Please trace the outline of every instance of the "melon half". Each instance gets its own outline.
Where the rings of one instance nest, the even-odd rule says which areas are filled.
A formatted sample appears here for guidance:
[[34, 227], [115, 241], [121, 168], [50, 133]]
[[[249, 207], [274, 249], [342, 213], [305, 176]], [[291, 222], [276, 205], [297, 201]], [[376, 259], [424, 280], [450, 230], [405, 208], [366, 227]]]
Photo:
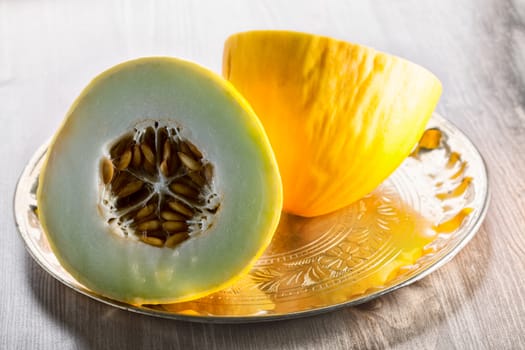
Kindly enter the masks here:
[[269, 30], [238, 33], [228, 38], [224, 47], [223, 74], [249, 102], [262, 122], [275, 152], [284, 188], [284, 210], [293, 214], [309, 217], [321, 215], [340, 209], [361, 198], [373, 190], [396, 169], [409, 154], [421, 136], [441, 94], [441, 83], [433, 74], [424, 68], [407, 60], [360, 45], [321, 36], [298, 32]]
[[195, 64], [174, 58], [152, 57], [125, 62], [102, 73], [87, 86], [71, 107], [62, 125], [50, 144], [40, 177], [37, 197], [41, 224], [59, 261], [73, 277], [93, 291], [107, 297], [132, 304], [155, 303], [169, 303], [194, 299], [219, 290], [229, 285], [250, 268], [268, 245], [278, 223], [282, 206], [282, 193], [280, 177], [274, 155], [261, 124], [249, 105], [229, 83], [213, 73]]

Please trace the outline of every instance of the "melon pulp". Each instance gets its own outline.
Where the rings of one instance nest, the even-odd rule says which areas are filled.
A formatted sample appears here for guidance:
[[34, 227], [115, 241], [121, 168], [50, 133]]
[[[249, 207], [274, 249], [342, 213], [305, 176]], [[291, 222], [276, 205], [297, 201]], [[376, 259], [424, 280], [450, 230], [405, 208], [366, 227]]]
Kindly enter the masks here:
[[441, 94], [441, 84], [435, 76], [425, 69], [406, 60], [362, 46], [320, 36], [286, 31], [252, 31], [232, 35], [225, 43], [223, 61], [223, 74], [249, 102], [262, 122], [274, 150], [282, 179], [284, 192], [284, 210], [293, 214], [309, 217], [329, 213], [350, 204], [372, 191], [402, 163], [420, 138]]
[[[50, 144], [40, 176], [37, 196], [40, 221], [56, 256], [69, 273], [88, 288], [106, 297], [133, 304], [178, 302], [198, 298], [226, 287], [247, 272], [269, 243], [278, 223], [282, 205], [282, 187], [274, 155], [260, 122], [242, 96], [226, 81], [198, 65], [174, 58], [152, 57], [125, 62], [102, 73], [87, 86], [71, 107], [62, 125]], [[152, 221], [169, 230], [161, 210], [175, 198], [185, 199], [186, 193], [180, 194], [175, 183], [184, 180], [183, 189], [191, 179], [184, 178], [193, 164], [183, 157], [182, 143], [199, 149], [192, 154], [200, 154], [204, 163], [213, 165], [213, 177], [204, 184], [204, 189], [195, 196], [195, 213], [205, 213], [209, 221], [203, 229], [186, 232], [186, 239], [174, 247], [158, 245], [165, 238], [149, 237], [138, 230], [148, 230]], [[156, 144], [157, 136], [165, 140], [172, 136], [171, 151], [180, 156], [179, 170], [173, 172], [170, 179], [180, 177], [169, 183], [161, 162], [163, 147]], [[135, 194], [125, 189], [136, 183], [137, 178], [147, 177], [142, 186], [149, 201], [129, 203]], [[209, 192], [212, 187], [217, 203], [213, 211], [207, 211], [202, 197]], [[134, 170], [135, 152], [130, 157], [126, 150], [141, 151], [138, 155], [147, 170]], [[148, 205], [153, 208], [152, 219], [140, 222], [138, 212], [148, 210]], [[129, 147], [120, 155], [113, 155], [119, 144]], [[147, 165], [146, 159], [154, 152], [157, 160]], [[196, 223], [189, 221], [184, 224], [185, 229]], [[121, 213], [118, 204], [124, 202]], [[126, 215], [136, 215], [130, 220]]]

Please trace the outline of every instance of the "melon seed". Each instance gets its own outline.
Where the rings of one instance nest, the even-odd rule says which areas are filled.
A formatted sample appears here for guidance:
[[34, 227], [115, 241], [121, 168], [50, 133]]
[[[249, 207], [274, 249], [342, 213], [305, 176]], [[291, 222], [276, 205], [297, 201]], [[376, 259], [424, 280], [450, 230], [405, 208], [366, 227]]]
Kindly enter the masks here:
[[141, 189], [144, 184], [142, 181], [134, 181], [127, 184], [119, 191], [117, 195], [122, 198], [129, 196], [135, 193]]
[[188, 177], [190, 177], [191, 181], [200, 187], [204, 186], [205, 182], [206, 184], [206, 179], [201, 175], [197, 172], [190, 172], [189, 174], [188, 172]]
[[191, 152], [195, 157], [195, 158], [199, 160], [203, 158], [203, 155], [199, 149], [194, 145], [191, 142], [187, 141], [185, 143], [188, 147]]
[[171, 154], [171, 147], [170, 142], [168, 139], [164, 142], [163, 149], [163, 159], [166, 160], [170, 158]]
[[207, 182], [208, 180], [210, 183], [213, 177], [213, 170], [212, 165], [208, 163], [204, 167], [204, 176]]
[[143, 154], [147, 162], [151, 164], [155, 164], [155, 155], [154, 155], [152, 150], [151, 149], [148, 145], [144, 143], [145, 144], [141, 144], [140, 148], [141, 148]]
[[170, 189], [175, 193], [189, 198], [194, 199], [198, 197], [198, 193], [196, 190], [185, 184], [180, 182], [176, 182], [170, 185]]
[[122, 155], [118, 164], [117, 167], [118, 170], [122, 170], [126, 169], [129, 165], [131, 161], [132, 156], [132, 152], [131, 149], [127, 149]]
[[160, 227], [161, 226], [160, 221], [156, 220], [151, 220], [139, 224], [136, 228], [140, 231], [149, 231], [158, 230]]
[[109, 159], [104, 157], [102, 160], [101, 164], [102, 174], [103, 183], [105, 184], [109, 184], [112, 180], [114, 175], [114, 171], [113, 164]]
[[185, 222], [177, 221], [167, 221], [162, 224], [163, 229], [169, 232], [178, 232], [186, 230], [188, 227], [186, 223]]
[[181, 161], [187, 168], [191, 170], [196, 171], [200, 170], [201, 166], [201, 164], [196, 160], [187, 154], [183, 152], [178, 152], [178, 156]]
[[133, 150], [132, 166], [135, 168], [139, 168], [141, 164], [142, 160], [142, 157], [140, 149], [138, 145], [134, 145]]
[[163, 175], [165, 176], [169, 176], [169, 169], [168, 164], [166, 159], [164, 159], [160, 165], [159, 168]]
[[160, 247], [164, 245], [164, 241], [161, 239], [156, 237], [142, 236], [140, 238], [143, 242], [153, 246]]
[[176, 233], [171, 236], [166, 240], [165, 245], [168, 247], [173, 247], [182, 242], [188, 238], [188, 234], [186, 232], [182, 232], [180, 233]]
[[155, 208], [155, 204], [150, 204], [140, 209], [137, 213], [135, 217], [138, 219], [141, 219], [148, 216], [153, 213], [153, 212]]
[[188, 207], [182, 203], [178, 201], [170, 201], [172, 202], [168, 202], [168, 206], [173, 210], [189, 218], [193, 216], [194, 214], [194, 212]]
[[168, 211], [162, 211], [161, 214], [161, 218], [162, 218], [169, 221], [183, 221], [187, 220], [187, 218], [180, 214], [174, 212]]

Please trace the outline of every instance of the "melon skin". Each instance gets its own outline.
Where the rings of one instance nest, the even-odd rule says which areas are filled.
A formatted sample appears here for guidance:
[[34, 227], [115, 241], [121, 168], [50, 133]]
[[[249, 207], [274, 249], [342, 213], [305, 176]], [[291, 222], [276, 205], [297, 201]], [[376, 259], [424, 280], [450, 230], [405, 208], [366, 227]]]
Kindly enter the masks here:
[[[177, 302], [195, 299], [219, 290], [235, 282], [242, 274], [246, 273], [268, 245], [277, 226], [282, 206], [282, 186], [275, 158], [261, 124], [248, 104], [236, 90], [219, 76], [193, 63], [174, 58], [162, 57], [149, 57], [122, 63], [102, 73], [87, 86], [71, 107], [62, 125], [50, 144], [40, 177], [37, 197], [41, 224], [53, 250], [60, 262], [74, 278], [93, 291], [110, 298], [132, 304]], [[149, 120], [154, 120], [181, 127], [183, 136], [198, 145], [205, 155], [214, 165], [214, 183], [222, 200], [211, 229], [191, 239], [175, 249], [153, 247], [138, 241], [120, 237], [111, 231], [100, 210], [100, 160], [108, 146], [115, 139], [133, 129], [135, 125]]]
[[275, 152], [284, 187], [284, 210], [293, 214], [308, 217], [326, 214], [346, 206], [368, 194], [393, 172], [409, 154], [421, 136], [441, 94], [441, 83], [431, 72], [409, 61], [363, 46], [321, 36], [301, 32], [261, 30], [238, 33], [231, 36], [225, 41], [223, 59], [223, 74], [249, 102], [262, 122]]

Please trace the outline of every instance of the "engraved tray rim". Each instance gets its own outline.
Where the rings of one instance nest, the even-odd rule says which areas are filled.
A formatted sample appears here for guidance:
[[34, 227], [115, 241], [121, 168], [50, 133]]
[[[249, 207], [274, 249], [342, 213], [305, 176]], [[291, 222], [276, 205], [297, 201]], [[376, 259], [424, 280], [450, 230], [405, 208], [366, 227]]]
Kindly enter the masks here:
[[489, 177], [487, 166], [483, 157], [477, 148], [467, 136], [453, 124], [435, 112], [431, 121], [453, 132], [456, 137], [463, 138], [464, 143], [470, 150], [482, 171], [480, 180], [482, 184], [481, 189], [482, 204], [473, 218], [468, 231], [447, 254], [429, 264], [425, 269], [414, 275], [378, 290], [368, 292], [354, 298], [338, 303], [282, 314], [252, 315], [242, 316], [206, 315], [192, 315], [176, 313], [152, 308], [132, 305], [124, 303], [102, 296], [83, 287], [74, 286], [61, 275], [48, 266], [42, 257], [42, 253], [34, 243], [24, 226], [27, 209], [25, 198], [28, 188], [31, 188], [38, 173], [35, 168], [46, 153], [49, 142], [45, 143], [38, 148], [24, 168], [17, 182], [14, 198], [14, 215], [16, 226], [27, 250], [35, 261], [48, 273], [63, 284], [80, 293], [98, 301], [117, 308], [145, 315], [177, 320], [207, 323], [251, 323], [291, 319], [300, 317], [304, 317], [334, 311], [346, 307], [362, 304], [411, 284], [427, 276], [448, 262], [465, 247], [468, 242], [476, 235], [486, 215], [490, 200]]

